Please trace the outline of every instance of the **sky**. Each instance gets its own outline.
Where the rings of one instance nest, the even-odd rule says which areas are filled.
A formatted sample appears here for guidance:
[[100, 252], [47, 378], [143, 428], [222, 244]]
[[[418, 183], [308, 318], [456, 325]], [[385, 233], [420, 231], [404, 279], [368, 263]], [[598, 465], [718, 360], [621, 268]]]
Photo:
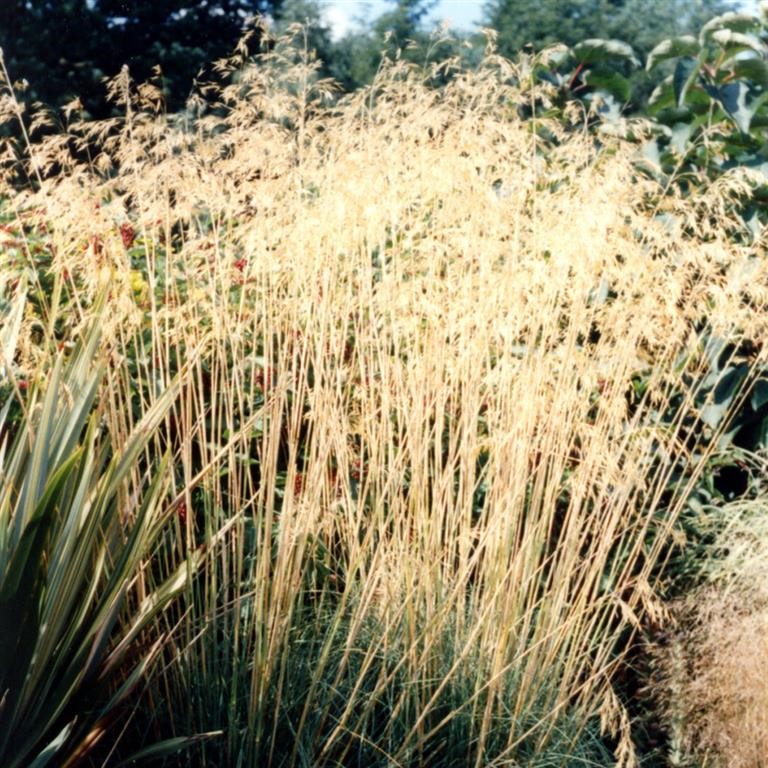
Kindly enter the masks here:
[[[368, 22], [393, 6], [385, 0], [320, 0], [320, 4], [324, 11], [325, 17], [331, 28], [333, 36], [337, 38], [354, 29], [358, 18]], [[452, 27], [463, 30], [471, 30], [473, 26], [481, 21], [485, 0], [439, 0], [429, 19], [435, 21], [448, 20]], [[757, 10], [758, 0], [741, 0], [737, 5], [742, 10], [753, 12]]]
[[[319, 0], [325, 17], [331, 27], [334, 37], [342, 37], [346, 32], [354, 30], [357, 19], [367, 22], [378, 17], [381, 13], [391, 9], [392, 5], [384, 0]], [[456, 29], [471, 30], [481, 19], [485, 0], [439, 0], [429, 18], [435, 21], [448, 20]]]

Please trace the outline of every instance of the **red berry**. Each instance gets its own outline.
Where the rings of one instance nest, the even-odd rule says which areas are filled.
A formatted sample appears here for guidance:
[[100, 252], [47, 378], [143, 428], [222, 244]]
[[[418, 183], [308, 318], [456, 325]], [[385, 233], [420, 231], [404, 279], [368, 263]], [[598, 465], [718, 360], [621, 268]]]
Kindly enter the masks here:
[[257, 367], [253, 373], [253, 380], [257, 388], [262, 391], [270, 389], [275, 378], [275, 370], [271, 367]]
[[127, 223], [125, 223], [120, 226], [120, 233], [124, 247], [129, 249], [133, 243], [135, 239], [135, 232], [132, 226]]

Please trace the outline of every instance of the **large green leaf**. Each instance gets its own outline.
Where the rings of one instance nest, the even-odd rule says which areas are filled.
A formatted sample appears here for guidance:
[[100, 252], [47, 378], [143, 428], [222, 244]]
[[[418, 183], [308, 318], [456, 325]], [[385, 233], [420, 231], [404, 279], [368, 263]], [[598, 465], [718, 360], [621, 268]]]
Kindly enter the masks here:
[[755, 382], [750, 399], [751, 406], [756, 412], [768, 402], [768, 379], [763, 378]]
[[710, 20], [701, 28], [699, 36], [699, 41], [701, 45], [705, 45], [717, 31], [724, 30], [736, 33], [747, 33], [752, 32], [759, 33], [761, 26], [759, 20], [751, 14], [734, 12], [728, 12]]
[[696, 57], [700, 49], [700, 45], [696, 38], [690, 35], [686, 35], [665, 40], [652, 49], [648, 56], [646, 64], [646, 71], [650, 71], [663, 61], [682, 56]]
[[720, 376], [710, 396], [710, 401], [700, 408], [699, 414], [702, 421], [713, 429], [717, 429], [734, 404], [734, 398], [740, 393], [742, 386], [750, 372], [750, 365], [742, 363], [725, 369]]
[[758, 102], [750, 97], [749, 88], [742, 82], [737, 81], [718, 86], [706, 86], [707, 91], [713, 99], [720, 103], [726, 113], [743, 133], [749, 133], [751, 121], [757, 109]]
[[768, 63], [761, 58], [751, 57], [739, 59], [733, 63], [733, 72], [736, 77], [750, 81], [763, 87], [768, 87]]
[[584, 79], [587, 84], [599, 91], [602, 91], [612, 96], [620, 102], [628, 102], [631, 92], [631, 86], [629, 80], [617, 72], [603, 69], [590, 69], [586, 74]]
[[716, 43], [733, 55], [747, 51], [751, 51], [760, 55], [764, 55], [767, 51], [766, 47], [759, 38], [753, 35], [737, 32], [727, 29], [718, 29], [713, 32], [710, 37], [711, 41]]
[[648, 98], [647, 107], [650, 114], [654, 115], [663, 109], [677, 104], [673, 84], [673, 79], [671, 74], [655, 87]]
[[675, 101], [678, 107], [682, 107], [685, 104], [687, 95], [692, 85], [696, 80], [701, 67], [701, 63], [699, 59], [682, 58], [677, 61], [673, 75], [673, 85]]
[[629, 62], [632, 66], [639, 67], [640, 63], [632, 47], [626, 43], [618, 40], [608, 40], [595, 38], [585, 40], [572, 48], [573, 54], [577, 62], [584, 65], [590, 65], [615, 59], [621, 59]]

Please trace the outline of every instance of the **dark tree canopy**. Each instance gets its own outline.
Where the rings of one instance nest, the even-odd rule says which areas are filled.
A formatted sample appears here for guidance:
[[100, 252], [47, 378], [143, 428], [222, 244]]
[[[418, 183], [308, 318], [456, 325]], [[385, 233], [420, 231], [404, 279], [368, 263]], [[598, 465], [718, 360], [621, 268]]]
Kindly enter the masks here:
[[125, 63], [138, 81], [148, 78], [156, 64], [160, 66], [170, 109], [178, 107], [188, 95], [193, 79], [204, 65], [231, 52], [241, 35], [246, 19], [259, 13], [276, 12], [281, 0], [3, 0], [0, 4], [0, 42], [11, 78], [28, 80], [31, 96], [47, 103], [59, 104], [77, 94], [89, 110], [98, 113], [104, 111], [104, 87], [100, 79], [116, 75]]
[[[334, 40], [322, 13], [321, 0], [0, 0], [0, 42], [11, 78], [29, 81], [28, 97], [58, 106], [78, 96], [90, 114], [103, 117], [110, 112], [103, 79], [115, 76], [126, 63], [135, 81], [147, 80], [159, 65], [168, 111], [176, 111], [185, 103], [197, 75], [214, 61], [231, 53], [242, 34], [247, 18], [266, 13], [276, 21], [276, 32], [292, 21], [310, 21], [309, 43], [324, 62], [322, 74], [334, 77], [348, 91], [372, 80], [384, 51], [402, 50], [402, 57], [422, 61], [427, 49], [436, 57], [450, 54], [465, 55], [460, 45], [432, 44], [426, 21], [437, 0], [389, 0], [388, 10], [340, 40]], [[484, 24], [498, 30], [499, 52], [512, 58], [528, 43], [539, 49], [556, 41], [572, 45], [591, 37], [618, 38], [631, 44], [642, 59], [659, 39], [696, 30], [712, 16], [733, 8], [734, 0], [496, 0], [486, 0]], [[405, 46], [409, 40], [418, 43], [417, 51]], [[642, 74], [633, 76], [635, 84], [644, 78]], [[257, 34], [253, 39], [254, 49], [260, 45]]]

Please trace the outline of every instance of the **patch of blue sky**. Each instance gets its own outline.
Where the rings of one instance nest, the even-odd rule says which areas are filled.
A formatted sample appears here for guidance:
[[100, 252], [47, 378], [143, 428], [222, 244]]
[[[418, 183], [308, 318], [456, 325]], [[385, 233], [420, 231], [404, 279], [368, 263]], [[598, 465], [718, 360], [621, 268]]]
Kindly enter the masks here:
[[[392, 3], [385, 0], [321, 0], [320, 4], [325, 18], [330, 27], [335, 38], [363, 27], [383, 13], [393, 8]], [[470, 30], [481, 22], [485, 0], [438, 0], [429, 17], [430, 22], [435, 23], [446, 21], [453, 29]]]

